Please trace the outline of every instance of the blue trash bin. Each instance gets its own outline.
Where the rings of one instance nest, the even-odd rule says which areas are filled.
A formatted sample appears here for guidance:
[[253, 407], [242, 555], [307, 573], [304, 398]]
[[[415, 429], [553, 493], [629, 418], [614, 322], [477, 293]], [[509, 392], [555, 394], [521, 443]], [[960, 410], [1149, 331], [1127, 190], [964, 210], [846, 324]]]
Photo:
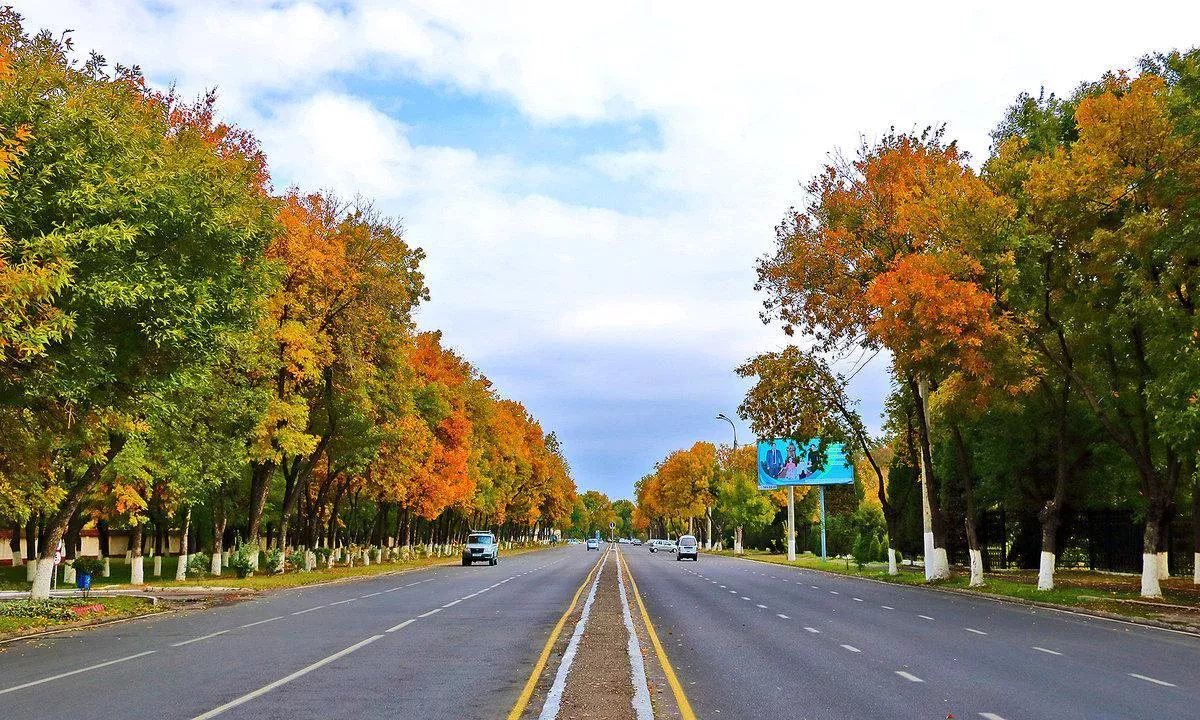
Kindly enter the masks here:
[[81, 573], [77, 573], [76, 583], [79, 590], [86, 591], [90, 590], [92, 578], [90, 574], [79, 572]]

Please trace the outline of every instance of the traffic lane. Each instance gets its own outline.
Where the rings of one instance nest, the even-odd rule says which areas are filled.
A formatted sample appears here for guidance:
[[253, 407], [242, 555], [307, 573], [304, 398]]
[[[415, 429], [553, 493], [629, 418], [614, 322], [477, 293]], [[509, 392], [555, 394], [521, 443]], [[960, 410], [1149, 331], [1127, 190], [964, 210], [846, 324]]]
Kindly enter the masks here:
[[459, 720], [504, 718], [517, 698], [551, 630], [596, 560], [595, 554], [572, 553], [556, 564], [414, 622], [309, 676], [231, 710], [222, 718], [278, 718], [282, 719], [390, 717]]
[[[463, 588], [487, 584], [530, 571], [536, 562], [549, 565], [555, 559], [533, 552], [495, 566], [451, 567], [428, 573], [409, 573], [374, 578], [367, 581], [312, 588], [310, 593], [297, 593], [291, 602], [276, 601], [257, 603], [252, 612], [200, 612], [161, 623], [140, 622], [103, 628], [81, 635], [77, 647], [59, 642], [53, 648], [39, 649], [32, 640], [25, 643], [33, 652], [0, 655], [0, 709], [26, 703], [50, 685], [44, 684], [9, 692], [4, 690], [64, 673], [86, 670], [68, 678], [74, 688], [93, 687], [92, 697], [114, 696], [112, 677], [153, 676], [164, 682], [176, 682], [175, 669], [201, 683], [200, 673], [214, 676], [203, 680], [221, 687], [225, 653], [269, 657], [273, 653], [300, 657], [318, 655], [341, 638], [362, 633], [364, 627], [373, 627], [411, 609], [435, 607], [465, 592]], [[63, 716], [77, 716], [64, 699]], [[138, 695], [137, 686], [117, 696]], [[169, 668], [165, 676], [156, 669]]]
[[726, 592], [702, 594], [683, 569], [652, 556], [625, 555], [647, 609], [690, 702], [698, 717], [864, 718], [946, 717], [939, 699], [896, 677], [863, 678], [822, 644], [789, 632], [784, 628], [762, 620], [752, 604]]
[[882, 622], [895, 621], [897, 630], [956, 644], [965, 639], [990, 650], [998, 644], [1015, 653], [1033, 653], [1033, 666], [1049, 664], [1052, 670], [1061, 670], [1062, 663], [1081, 662], [1084, 670], [1107, 673], [1115, 682], [1114, 691], [1133, 678], [1133, 692], [1149, 690], [1134, 674], [1174, 683], [1190, 693], [1198, 692], [1193, 674], [1182, 671], [1200, 661], [1200, 637], [1104, 619], [914, 587], [906, 587], [765, 564], [712, 556], [703, 574], [732, 581], [740, 576], [742, 584], [770, 597], [780, 588], [801, 586], [790, 594], [804, 605], [818, 602], [826, 618], [846, 617], [875, 616]]
[[[1027, 611], [1024, 607], [995, 603], [953, 603], [957, 612], [916, 615], [875, 603], [870, 591], [888, 586], [848, 578], [836, 591], [823, 574], [800, 571], [790, 577], [767, 566], [747, 572], [742, 561], [714, 557], [702, 568], [685, 564], [679, 571], [699, 581], [689, 591], [734, 606], [745, 605], [747, 614], [758, 614], [763, 622], [824, 639], [832, 653], [846, 653], [859, 662], [881, 664], [885, 671], [903, 671], [941, 688], [954, 688], [953, 699], [1005, 717], [1003, 710], [1019, 716], [1040, 716], [1051, 706], [1063, 717], [1071, 717], [1068, 707], [1080, 717], [1135, 717], [1147, 706], [1184, 712], [1199, 701], [1194, 687], [1168, 688], [1154, 683], [1139, 660], [1150, 650], [1151, 638], [1143, 638], [1139, 647], [1126, 651], [1127, 638], [1113, 632], [1095, 632], [1090, 640], [1073, 638], [1071, 642], [1087, 650], [1076, 654], [1045, 652], [1044, 645], [1068, 645], [1047, 637], [1046, 628], [1055, 626], [1052, 618], [1043, 622], [1041, 631], [1019, 626], [1014, 633], [998, 630], [975, 612], [982, 608], [1020, 615]], [[1079, 629], [1072, 623], [1062, 623], [1058, 634], [1079, 635]], [[1194, 651], [1175, 660], [1193, 668], [1197, 657]], [[929, 591], [912, 588], [908, 592], [933, 596]], [[1023, 689], [1018, 695], [1009, 691], [1015, 686]], [[1071, 682], [1058, 683], [1060, 677], [1071, 677]], [[1170, 636], [1173, 648], [1180, 638]]]

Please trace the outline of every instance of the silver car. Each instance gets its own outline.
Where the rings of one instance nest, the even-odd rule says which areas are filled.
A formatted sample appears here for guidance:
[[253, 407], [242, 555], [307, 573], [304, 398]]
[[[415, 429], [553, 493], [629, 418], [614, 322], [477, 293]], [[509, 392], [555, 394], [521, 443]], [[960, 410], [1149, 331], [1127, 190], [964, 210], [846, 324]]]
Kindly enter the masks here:
[[493, 533], [476, 531], [470, 534], [462, 555], [462, 565], [467, 566], [477, 561], [488, 561], [488, 564], [493, 566], [498, 563], [498, 543]]

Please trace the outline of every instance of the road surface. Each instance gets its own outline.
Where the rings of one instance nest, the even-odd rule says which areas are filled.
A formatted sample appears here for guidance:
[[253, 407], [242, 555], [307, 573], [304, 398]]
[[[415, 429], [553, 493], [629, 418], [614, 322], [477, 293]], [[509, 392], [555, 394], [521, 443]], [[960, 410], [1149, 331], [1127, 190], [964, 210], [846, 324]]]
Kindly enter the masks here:
[[1200, 637], [1067, 613], [704, 554], [697, 562], [677, 562], [671, 554], [629, 551], [624, 553], [653, 621], [690, 700], [699, 718], [981, 718], [992, 719], [1200, 718]]
[[[1200, 702], [1200, 638], [1096, 618], [702, 554], [698, 563], [678, 562], [668, 553], [651, 554], [643, 547], [623, 547], [623, 554], [684, 693], [698, 718], [984, 718], [988, 720], [1196, 717]], [[0, 645], [0, 718], [444, 718], [456, 720], [504, 718], [522, 691], [549, 637], [599, 556], [580, 545], [503, 558], [498, 566], [439, 567], [266, 595], [258, 600]]]

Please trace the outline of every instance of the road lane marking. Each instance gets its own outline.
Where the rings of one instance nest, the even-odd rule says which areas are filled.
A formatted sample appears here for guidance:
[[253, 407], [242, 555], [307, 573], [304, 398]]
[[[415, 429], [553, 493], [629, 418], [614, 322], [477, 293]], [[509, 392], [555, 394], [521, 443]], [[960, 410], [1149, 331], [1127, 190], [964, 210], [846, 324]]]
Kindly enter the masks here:
[[217, 631], [209, 634], [172, 644], [171, 647], [179, 647], [228, 633], [231, 630], [227, 629], [225, 630]]
[[239, 626], [239, 628], [247, 628], [275, 621], [275, 620], [282, 619], [283, 615], [275, 617], [250, 623]]
[[629, 570], [623, 560], [622, 553], [617, 552], [617, 572], [623, 618], [627, 633], [627, 651], [630, 660], [633, 689], [632, 705], [638, 720], [654, 720], [653, 712], [640, 642], [634, 627], [623, 575]]
[[397, 631], [415, 622], [417, 618], [413, 618], [402, 622], [385, 631], [388, 633], [392, 633]]
[[918, 615], [918, 617], [927, 620], [932, 621], [935, 619], [931, 617], [926, 615]]
[[829, 590], [830, 594], [836, 595], [837, 595], [841, 594], [837, 591], [830, 591]]
[[993, 713], [988, 713], [982, 712], [978, 714], [986, 720], [1006, 720], [1002, 717]]
[[762, 604], [757, 604], [757, 607], [763, 609], [767, 609], [767, 606]]
[[385, 591], [378, 591], [380, 592], [376, 592], [367, 594], [360, 596], [360, 599], [363, 599], [379, 595], [380, 594]]
[[598, 558], [590, 571], [576, 591], [569, 605], [552, 630], [548, 639], [519, 697], [507, 716], [508, 720], [519, 720], [528, 704], [543, 669], [567, 619], [574, 609], [580, 596], [591, 580], [591, 574], [598, 569], [602, 558]]
[[752, 600], [750, 598], [745, 596], [741, 596], [741, 599], [748, 601]]
[[326, 605], [316, 606], [305, 610], [297, 611], [290, 614], [292, 615], [300, 615], [327, 607]]
[[983, 631], [978, 630], [973, 628], [968, 627], [964, 629], [971, 633], [984, 636], [988, 635], [988, 633]]
[[[672, 667], [662, 644], [648, 614], [631, 570], [627, 567], [630, 583], [643, 621], [669, 685], [672, 690], [682, 720], [697, 720], [681, 684], [678, 679]], [[509, 720], [517, 720], [517, 717], [510, 716]]]
[[538, 716], [539, 720], [556, 720], [559, 713], [562, 697], [565, 690], [567, 678], [590, 619], [590, 612], [593, 606], [599, 583], [611, 550], [605, 552], [574, 630], [563, 653], [552, 684], [547, 694], [542, 710]]
[[918, 683], [923, 683], [924, 681], [920, 678], [912, 674], [905, 671], [899, 671], [899, 670], [894, 673], [911, 682]]
[[790, 619], [790, 617], [786, 615], [781, 613], [777, 613], [777, 617], [781, 618], [782, 619]]
[[338, 605], [353, 602], [358, 598], [351, 598], [345, 600], [334, 602], [329, 604], [329, 606], [334, 606]]
[[155, 653], [155, 649], [116, 659], [104, 662], [45, 678], [28, 682], [18, 685], [0, 690], [0, 695], [6, 694], [52, 681], [131, 660]]
[[896, 608], [889, 606], [885, 605], [881, 605], [882, 610], [883, 609], [889, 610], [893, 610]]
[[810, 633], [817, 634], [821, 633], [819, 632], [821, 631], [815, 628], [806, 626], [803, 629]]
[[1130, 676], [1139, 679], [1162, 686], [1169, 687], [1177, 687], [1174, 684], [1147, 676], [1135, 673], [1129, 673]]
[[222, 714], [228, 710], [241, 705], [265, 694], [304, 675], [339, 659], [383, 637], [380, 633], [370, 637], [282, 678], [200, 715], [196, 716], [193, 720], [207, 720]]
[[423, 618], [431, 616], [441, 611], [441, 608], [436, 608], [425, 613], [418, 615], [418, 618]]
[[812, 585], [811, 588], [815, 590], [820, 589], [819, 586]]
[[1063, 653], [1056, 651], [1036, 646], [1031, 647], [1034, 650], [1052, 655], [1059, 656], [1063, 655]]
[[842, 644], [841, 647], [853, 653], [861, 653], [861, 650], [853, 646], [846, 644]]
[[443, 608], [448, 608], [458, 604], [463, 601], [460, 599], [458, 599], [441, 606]]

